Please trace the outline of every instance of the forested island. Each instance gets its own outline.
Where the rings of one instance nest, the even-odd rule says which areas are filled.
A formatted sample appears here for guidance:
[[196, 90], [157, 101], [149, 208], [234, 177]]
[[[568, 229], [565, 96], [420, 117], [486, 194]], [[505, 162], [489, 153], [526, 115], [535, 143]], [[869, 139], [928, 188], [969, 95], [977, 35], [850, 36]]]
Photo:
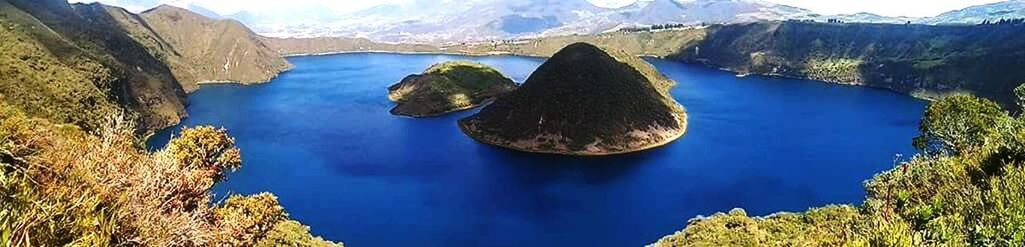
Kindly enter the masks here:
[[686, 115], [683, 108], [669, 95], [669, 89], [675, 86], [675, 82], [666, 78], [645, 61], [619, 51], [603, 49], [584, 42], [570, 45], [558, 52], [537, 69], [520, 88], [483, 109], [476, 115], [460, 121], [463, 132], [480, 142], [512, 149], [529, 152], [580, 155], [605, 155], [635, 152], [661, 146], [682, 136], [686, 129]]
[[456, 61], [436, 64], [427, 69], [424, 73], [407, 76], [398, 83], [388, 88], [390, 100], [397, 103], [396, 107], [391, 110], [391, 114], [415, 117], [427, 117], [440, 116], [448, 113], [466, 110], [475, 108], [498, 97], [513, 91], [517, 87], [516, 83], [493, 68], [478, 63]]

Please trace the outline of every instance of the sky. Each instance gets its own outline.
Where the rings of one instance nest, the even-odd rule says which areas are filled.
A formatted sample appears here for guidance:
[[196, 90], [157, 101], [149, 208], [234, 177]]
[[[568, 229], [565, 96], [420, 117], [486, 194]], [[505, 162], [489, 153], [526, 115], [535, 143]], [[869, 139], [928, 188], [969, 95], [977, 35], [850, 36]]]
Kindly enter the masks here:
[[[832, 0], [767, 0], [771, 2], [805, 8], [823, 14], [847, 14], [861, 12], [869, 12], [889, 16], [901, 16], [924, 17], [934, 16], [947, 11], [955, 10], [974, 5], [997, 2], [1001, 0]], [[367, 8], [382, 4], [407, 2], [412, 0], [258, 0], [99, 0], [101, 2], [112, 5], [124, 7], [128, 10], [138, 12], [163, 3], [182, 6], [192, 3], [217, 12], [221, 14], [232, 14], [240, 11], [265, 12], [283, 8], [293, 8], [297, 6], [313, 6], [329, 8], [341, 12], [349, 12]], [[637, 0], [587, 0], [601, 6], [614, 7], [627, 5]], [[74, 2], [93, 2], [97, 0], [70, 0]]]

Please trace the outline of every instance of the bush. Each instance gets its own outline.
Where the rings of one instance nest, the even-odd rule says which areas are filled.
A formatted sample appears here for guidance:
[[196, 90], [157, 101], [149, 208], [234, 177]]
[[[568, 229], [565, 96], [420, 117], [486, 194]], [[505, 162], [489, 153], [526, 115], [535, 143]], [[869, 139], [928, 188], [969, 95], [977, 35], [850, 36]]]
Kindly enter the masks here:
[[248, 197], [233, 196], [220, 206], [212, 205], [210, 190], [214, 184], [225, 179], [228, 172], [240, 167], [240, 153], [226, 131], [208, 127], [186, 129], [164, 149], [155, 153], [141, 152], [133, 133], [133, 126], [121, 118], [112, 117], [98, 135], [90, 135], [72, 125], [53, 124], [46, 120], [30, 118], [0, 103], [0, 147], [3, 172], [0, 181], [3, 202], [0, 209], [0, 246], [51, 246], [70, 245], [93, 246], [128, 245], [159, 246], [250, 246], [265, 240], [286, 245], [306, 244], [324, 246], [332, 243], [316, 239], [288, 217], [272, 195], [264, 194]]

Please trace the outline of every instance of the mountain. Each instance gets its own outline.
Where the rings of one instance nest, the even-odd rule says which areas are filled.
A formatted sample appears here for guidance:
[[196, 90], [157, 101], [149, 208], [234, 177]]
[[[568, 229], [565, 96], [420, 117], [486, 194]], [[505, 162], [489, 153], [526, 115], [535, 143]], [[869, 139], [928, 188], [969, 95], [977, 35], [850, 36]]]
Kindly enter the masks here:
[[852, 14], [845, 14], [835, 15], [818, 18], [815, 19], [821, 21], [823, 18], [828, 19], [835, 19], [849, 23], [880, 23], [903, 24], [910, 22], [916, 23], [920, 22], [921, 18], [907, 17], [896, 17], [884, 16], [872, 13], [863, 12]]
[[661, 146], [682, 136], [686, 128], [686, 115], [683, 108], [670, 96], [669, 91], [676, 84], [657, 71], [649, 64], [639, 58], [614, 50], [607, 51], [586, 43], [576, 43], [566, 47], [551, 57], [535, 71], [521, 87], [512, 93], [499, 98], [475, 115], [460, 121], [462, 131], [479, 142], [521, 151], [573, 155], [607, 155], [634, 152]]
[[995, 22], [1001, 19], [1012, 19], [1025, 18], [1025, 0], [1010, 0], [1007, 1], [969, 7], [964, 9], [944, 13], [935, 17], [927, 18], [921, 21], [922, 23], [933, 24], [978, 24], [988, 20], [992, 22]]
[[743, 23], [761, 21], [804, 20], [823, 22], [833, 19], [849, 23], [857, 23], [976, 24], [983, 21], [1025, 17], [1025, 0], [1015, 0], [971, 7], [929, 18], [893, 17], [864, 12], [851, 14], [822, 15], [806, 9], [759, 0], [641, 0], [623, 7], [613, 8], [599, 7], [586, 0], [477, 0], [461, 1], [449, 0], [439, 1], [417, 0], [402, 4], [387, 4], [349, 13], [339, 13], [322, 6], [302, 6], [265, 13], [241, 12], [231, 16], [254, 28], [258, 32], [267, 36], [300, 38], [319, 37], [335, 37], [366, 38], [378, 42], [395, 43], [447, 44], [493, 40], [502, 40], [585, 34], [596, 34], [627, 28], [646, 27], [659, 24], [682, 24], [686, 25]]
[[236, 82], [245, 84], [265, 82], [277, 76], [280, 72], [290, 69], [291, 65], [276, 52], [265, 45], [260, 37], [238, 21], [232, 20], [215, 20], [177, 7], [164, 5], [141, 13], [140, 17], [145, 22], [125, 24], [126, 27], [132, 24], [143, 25], [137, 28], [148, 28], [172, 49], [165, 58], [171, 61], [173, 71], [186, 90], [193, 91], [198, 83], [209, 82]]
[[337, 15], [333, 18], [311, 18], [317, 21], [302, 21], [290, 20], [286, 22], [272, 21], [280, 17], [254, 18], [250, 12], [237, 17], [261, 33], [272, 36], [293, 37], [365, 37], [376, 41], [416, 43], [426, 43], [494, 40], [569, 34], [593, 34], [612, 30], [627, 26], [644, 26], [669, 23], [697, 24], [704, 23], [728, 23], [764, 20], [779, 20], [808, 17], [813, 14], [808, 10], [756, 0], [645, 0], [620, 8], [606, 8], [597, 6], [586, 0], [531, 0], [527, 1], [509, 0], [438, 1], [419, 0], [406, 4], [382, 5], [357, 12]]
[[[199, 82], [224, 81], [247, 83], [267, 81], [291, 66], [279, 54], [262, 43], [262, 39], [237, 21], [229, 20], [214, 20], [177, 7], [164, 6], [136, 15], [121, 8], [97, 4], [70, 4], [61, 0], [30, 1], [26, 0], [5, 0], [3, 10], [7, 14], [3, 21], [8, 26], [4, 36], [10, 49], [4, 49], [4, 62], [3, 100], [39, 117], [90, 127], [99, 126], [110, 113], [122, 108], [138, 116], [140, 131], [150, 131], [174, 125], [185, 115], [185, 93], [196, 89]], [[75, 96], [70, 99], [56, 99], [68, 95]]]
[[427, 117], [440, 116], [448, 113], [472, 109], [516, 89], [516, 83], [495, 69], [485, 65], [469, 62], [456, 61], [436, 64], [427, 69], [424, 73], [408, 76], [395, 85], [389, 87], [389, 99], [398, 105], [389, 112], [395, 115], [418, 117]]

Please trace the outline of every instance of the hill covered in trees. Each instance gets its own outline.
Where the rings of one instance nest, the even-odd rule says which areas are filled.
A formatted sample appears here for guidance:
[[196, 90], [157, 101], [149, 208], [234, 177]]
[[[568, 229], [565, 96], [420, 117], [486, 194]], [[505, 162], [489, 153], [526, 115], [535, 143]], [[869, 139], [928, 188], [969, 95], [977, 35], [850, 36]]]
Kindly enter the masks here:
[[575, 43], [562, 49], [538, 68], [521, 87], [509, 94], [498, 99], [475, 115], [459, 121], [463, 132], [480, 142], [521, 151], [575, 155], [604, 155], [634, 152], [660, 146], [673, 141], [684, 134], [687, 122], [684, 110], [669, 94], [669, 90], [676, 85], [674, 81], [668, 79], [643, 60], [612, 49], [603, 49], [587, 43]]
[[392, 114], [416, 117], [427, 117], [438, 116], [453, 112], [472, 109], [503, 95], [511, 92], [517, 88], [517, 84], [494, 68], [481, 64], [469, 62], [456, 61], [436, 64], [431, 66], [423, 73], [408, 76], [396, 84], [389, 87], [389, 99], [398, 105], [390, 111]]

